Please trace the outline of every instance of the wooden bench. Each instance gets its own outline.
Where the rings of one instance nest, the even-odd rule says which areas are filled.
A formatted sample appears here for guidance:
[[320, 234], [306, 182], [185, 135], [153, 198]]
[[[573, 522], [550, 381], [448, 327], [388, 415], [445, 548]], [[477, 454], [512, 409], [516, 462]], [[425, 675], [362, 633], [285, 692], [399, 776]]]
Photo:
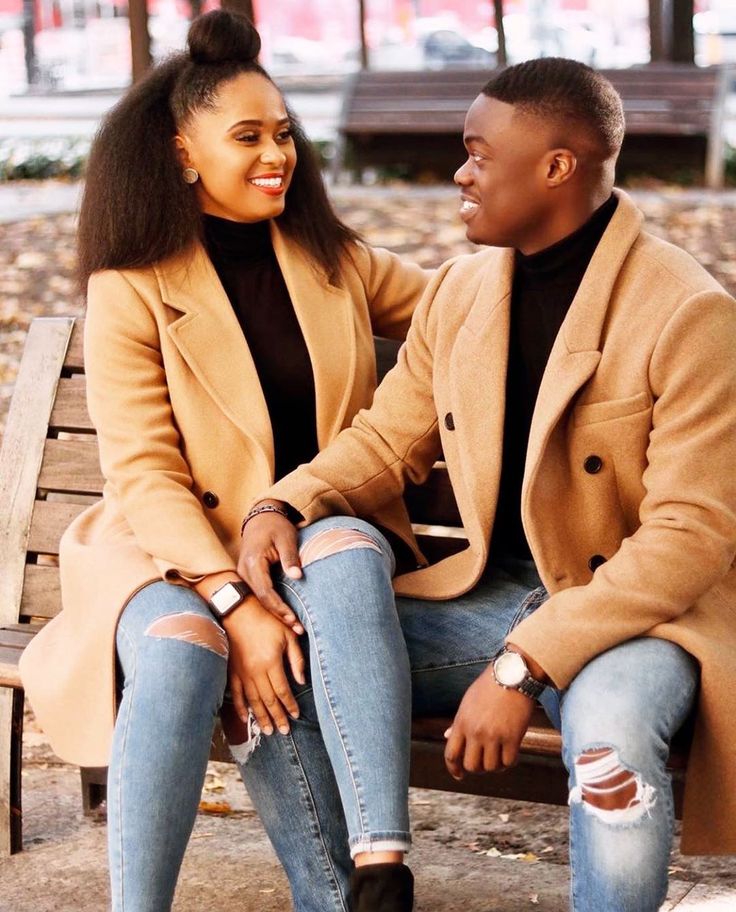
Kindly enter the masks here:
[[[462, 70], [430, 71], [363, 71], [356, 74], [346, 85], [333, 170], [336, 178], [346, 165], [359, 175], [366, 166], [389, 168], [417, 176], [424, 172], [448, 179], [463, 161], [462, 135], [464, 119], [468, 107], [491, 76], [490, 70]], [[722, 187], [724, 179], [725, 157], [723, 122], [728, 83], [734, 72], [726, 67], [699, 67], [669, 64], [603, 71], [622, 96], [626, 118], [626, 135], [619, 165], [619, 176], [644, 170], [671, 177], [689, 170], [702, 172], [708, 187]]]
[[[17, 662], [25, 647], [42, 625], [60, 611], [58, 544], [63, 530], [85, 506], [99, 498], [103, 483], [92, 424], [87, 413], [82, 348], [83, 320], [71, 318], [38, 318], [30, 328], [10, 410], [0, 458], [0, 857], [22, 849], [21, 782], [23, 696]], [[560, 738], [539, 712], [524, 740], [521, 764], [502, 775], [471, 776], [458, 784], [446, 772], [443, 761], [444, 731], [450, 719], [416, 719], [413, 730], [412, 785], [427, 788], [562, 804], [567, 802], [567, 777], [560, 760]], [[408, 492], [408, 503], [425, 551], [435, 559], [467, 546], [445, 468], [439, 462], [426, 485]], [[105, 798], [105, 769], [81, 770], [85, 812], [89, 812]], [[395, 360], [397, 344], [377, 340], [379, 372], [382, 376]], [[678, 750], [671, 759], [676, 781], [676, 799], [679, 807], [686, 752]], [[213, 743], [212, 759], [231, 759], [219, 729]]]

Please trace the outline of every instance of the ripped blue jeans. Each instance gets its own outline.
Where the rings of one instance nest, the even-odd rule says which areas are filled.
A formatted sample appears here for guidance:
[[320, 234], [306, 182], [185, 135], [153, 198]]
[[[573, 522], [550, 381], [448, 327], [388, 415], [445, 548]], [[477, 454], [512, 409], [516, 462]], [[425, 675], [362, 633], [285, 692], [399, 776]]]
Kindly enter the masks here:
[[[287, 735], [260, 736], [245, 744], [241, 726], [225, 724], [243, 779], [289, 878], [296, 912], [346, 912], [351, 852], [383, 848], [409, 848], [408, 781], [410, 715], [453, 715], [469, 686], [501, 646], [509, 630], [540, 605], [546, 596], [532, 562], [507, 560], [489, 569], [471, 593], [443, 603], [392, 597], [393, 554], [381, 533], [353, 517], [332, 517], [299, 532], [305, 575], [297, 582], [276, 574], [281, 593], [305, 625], [306, 686], [292, 684], [302, 713]], [[125, 684], [116, 727], [109, 781], [109, 835], [113, 912], [166, 912], [170, 907], [178, 872], [196, 814], [214, 723], [226, 682], [226, 648], [204, 602], [191, 590], [154, 582], [131, 599], [120, 622], [116, 647]], [[566, 761], [571, 777], [571, 826], [572, 908], [577, 912], [655, 912], [664, 895], [673, 822], [671, 793], [664, 765], [669, 739], [689, 711], [698, 680], [693, 660], [677, 647], [659, 640], [641, 640], [619, 646], [590, 663], [565, 693], [547, 689], [541, 700], [554, 723], [562, 725]], [[602, 810], [600, 795], [619, 793], [627, 805], [624, 812]], [[346, 532], [342, 546], [321, 538], [327, 530]]]

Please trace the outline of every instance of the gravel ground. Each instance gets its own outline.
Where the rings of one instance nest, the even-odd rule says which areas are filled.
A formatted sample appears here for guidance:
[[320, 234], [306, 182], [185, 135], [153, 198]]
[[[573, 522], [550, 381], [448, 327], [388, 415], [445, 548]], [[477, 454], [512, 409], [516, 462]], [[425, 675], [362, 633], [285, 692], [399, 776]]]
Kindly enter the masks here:
[[[518, 893], [520, 907], [535, 906], [534, 875], [518, 875], [540, 862], [567, 865], [567, 822], [564, 808], [416, 791], [412, 798], [413, 823], [419, 845], [417, 858], [441, 847], [451, 861], [443, 877], [462, 878], [465, 866], [469, 873], [506, 855], [517, 856], [503, 860]], [[82, 299], [74, 281], [74, 216], [64, 214], [0, 225], [0, 433], [4, 421], [28, 325], [35, 316], [82, 313]], [[449, 257], [472, 250], [457, 215], [457, 198], [453, 188], [396, 188], [337, 189], [336, 203], [345, 220], [373, 243], [386, 246], [425, 265], [436, 265]], [[736, 208], [734, 196], [666, 190], [634, 193], [646, 216], [650, 230], [687, 249], [734, 294], [736, 290]], [[28, 846], [43, 846], [87, 831], [100, 854], [102, 842], [92, 834], [101, 824], [81, 818], [76, 771], [55, 759], [28, 712], [24, 756]], [[262, 852], [269, 852], [254, 814], [230, 765], [211, 765], [192, 851], [196, 857], [196, 843], [208, 840], [208, 828], [229, 820], [247, 828], [238, 838], [258, 833]], [[680, 881], [736, 887], [736, 875], [732, 858], [686, 858], [673, 850], [670, 873]], [[259, 884], [263, 912], [284, 908], [284, 882], [271, 860], [265, 865], [276, 886]], [[104, 891], [104, 864], [96, 888]], [[0, 899], [0, 912], [13, 911]], [[222, 804], [219, 815], [213, 816], [213, 805]]]

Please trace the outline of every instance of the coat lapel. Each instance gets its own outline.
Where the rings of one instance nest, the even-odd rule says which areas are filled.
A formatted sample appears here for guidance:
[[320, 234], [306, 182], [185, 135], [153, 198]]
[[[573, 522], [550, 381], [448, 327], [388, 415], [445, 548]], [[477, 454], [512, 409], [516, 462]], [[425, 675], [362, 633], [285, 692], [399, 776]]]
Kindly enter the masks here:
[[356, 346], [353, 322], [353, 305], [347, 289], [330, 285], [326, 277], [300, 248], [272, 223], [273, 244], [310, 356], [315, 381], [318, 442], [320, 448], [326, 446], [342, 428], [352, 391], [356, 366]]
[[182, 316], [168, 326], [169, 334], [199, 382], [226, 416], [256, 443], [268, 461], [271, 475], [274, 458], [270, 419], [255, 365], [236, 316], [214, 268], [203, 247], [198, 244], [189, 251], [159, 266], [156, 270], [164, 302], [182, 312]]
[[461, 468], [461, 478], [452, 478], [453, 486], [464, 483], [466, 508], [462, 513], [468, 534], [472, 536], [471, 522], [475, 523], [478, 536], [485, 541], [496, 505], [501, 472], [510, 317], [511, 286], [513, 275], [513, 250], [503, 250], [491, 259], [481, 278], [473, 305], [459, 331], [452, 350], [449, 373], [450, 399], [457, 436], [457, 450]]
[[617, 190], [618, 206], [592, 258], [555, 341], [541, 383], [534, 411], [528, 444], [522, 495], [522, 514], [528, 538], [532, 520], [529, 509], [530, 493], [546, 446], [555, 427], [582, 386], [591, 378], [600, 362], [602, 335], [614, 287], [626, 259], [641, 230], [642, 215], [627, 195]]

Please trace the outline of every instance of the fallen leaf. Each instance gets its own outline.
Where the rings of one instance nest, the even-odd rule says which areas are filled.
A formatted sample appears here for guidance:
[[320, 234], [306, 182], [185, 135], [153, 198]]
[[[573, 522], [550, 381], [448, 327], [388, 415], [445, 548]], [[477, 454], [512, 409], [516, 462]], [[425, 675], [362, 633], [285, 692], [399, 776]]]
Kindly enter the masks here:
[[225, 785], [224, 781], [215, 775], [207, 776], [207, 779], [204, 785], [204, 791], [225, 791]]
[[502, 853], [495, 846], [485, 852], [486, 856], [495, 858], [502, 857]]
[[502, 813], [498, 815], [499, 819], [504, 823], [508, 823], [510, 818], [510, 814], [506, 813]]
[[539, 904], [539, 895], [535, 893], [530, 895], [529, 899], [532, 904]]
[[199, 811], [205, 814], [225, 816], [232, 814], [233, 810], [230, 804], [225, 801], [203, 801], [205, 800], [199, 802]]
[[542, 854], [546, 854], [551, 853], [555, 850], [553, 846], [547, 846], [542, 850]]

